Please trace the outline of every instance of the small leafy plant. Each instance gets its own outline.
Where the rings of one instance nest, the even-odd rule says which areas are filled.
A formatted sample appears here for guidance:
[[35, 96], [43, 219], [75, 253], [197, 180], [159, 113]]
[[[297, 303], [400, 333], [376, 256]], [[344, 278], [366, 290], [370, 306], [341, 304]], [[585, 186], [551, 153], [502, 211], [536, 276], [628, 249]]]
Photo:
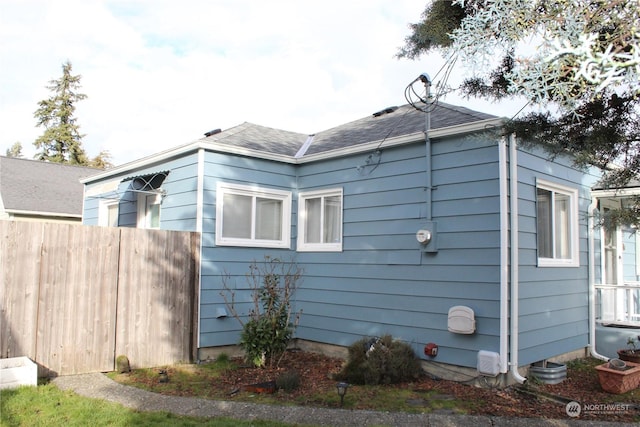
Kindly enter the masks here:
[[256, 367], [278, 366], [298, 324], [302, 311], [294, 312], [292, 304], [293, 295], [300, 282], [302, 271], [297, 265], [291, 262], [284, 262], [277, 258], [266, 256], [264, 262], [260, 263], [254, 262], [250, 265], [247, 280], [252, 295], [253, 307], [248, 314], [248, 319], [240, 315], [236, 308], [235, 293], [231, 288], [229, 275], [225, 276], [223, 283], [224, 288], [221, 294], [230, 313], [240, 322], [242, 329], [239, 343], [245, 353], [245, 359]]
[[640, 335], [635, 338], [631, 337], [628, 337], [627, 342], [627, 344], [629, 348], [628, 352], [633, 353], [639, 352], [640, 354], [640, 350], [637, 349], [636, 344], [637, 342], [640, 343]]

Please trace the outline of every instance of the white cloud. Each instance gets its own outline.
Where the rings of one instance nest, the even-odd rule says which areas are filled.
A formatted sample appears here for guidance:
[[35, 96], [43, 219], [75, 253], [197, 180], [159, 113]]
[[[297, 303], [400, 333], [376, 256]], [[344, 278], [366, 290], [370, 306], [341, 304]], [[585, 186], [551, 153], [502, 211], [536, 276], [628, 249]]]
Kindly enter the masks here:
[[[102, 148], [111, 151], [116, 165], [197, 139], [209, 129], [231, 127], [245, 121], [310, 134], [364, 116], [385, 107], [404, 103], [404, 87], [424, 70], [433, 76], [443, 63], [435, 57], [417, 61], [398, 60], [393, 57], [408, 34], [408, 23], [418, 21], [426, 3], [409, 0], [390, 0], [301, 2], [292, 0], [259, 1], [255, 0], [124, 1], [70, 0], [66, 1], [4, 0], [0, 5], [0, 98], [1, 152], [19, 140], [28, 156], [33, 155], [32, 141], [43, 132], [35, 126], [33, 115], [39, 101], [51, 95], [44, 86], [61, 75], [61, 64], [68, 59], [73, 65], [73, 74], [82, 74], [82, 90], [89, 98], [77, 104], [77, 116], [89, 155], [96, 155]], [[474, 107], [473, 103], [448, 97], [445, 101]], [[498, 108], [484, 105], [477, 109], [499, 114]]]

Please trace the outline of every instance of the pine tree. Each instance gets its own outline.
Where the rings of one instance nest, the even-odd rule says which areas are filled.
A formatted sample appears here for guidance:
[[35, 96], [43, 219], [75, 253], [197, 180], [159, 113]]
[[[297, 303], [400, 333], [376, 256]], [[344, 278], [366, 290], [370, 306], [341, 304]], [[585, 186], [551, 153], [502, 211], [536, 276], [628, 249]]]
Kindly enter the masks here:
[[60, 79], [50, 81], [47, 87], [54, 94], [49, 98], [39, 102], [39, 107], [34, 114], [38, 127], [44, 127], [46, 131], [33, 143], [39, 151], [36, 155], [37, 160], [80, 165], [88, 165], [89, 161], [82, 145], [82, 139], [84, 135], [80, 135], [78, 122], [74, 116], [76, 102], [85, 99], [86, 95], [79, 93], [81, 75], [71, 75], [72, 64], [68, 61], [62, 65], [63, 74]]

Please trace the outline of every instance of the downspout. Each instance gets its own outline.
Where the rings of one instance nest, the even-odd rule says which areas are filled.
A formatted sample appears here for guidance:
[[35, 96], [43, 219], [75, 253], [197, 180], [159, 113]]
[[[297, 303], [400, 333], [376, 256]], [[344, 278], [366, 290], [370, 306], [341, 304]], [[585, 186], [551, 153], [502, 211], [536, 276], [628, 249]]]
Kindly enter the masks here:
[[609, 358], [598, 353], [596, 349], [596, 344], [595, 331], [596, 327], [595, 314], [595, 247], [594, 231], [594, 213], [597, 208], [597, 198], [593, 197], [588, 208], [588, 247], [589, 255], [588, 259], [589, 264], [588, 269], [589, 293], [589, 346], [590, 354], [594, 357], [608, 362]]
[[518, 202], [518, 169], [516, 140], [515, 135], [509, 135], [509, 144], [510, 154], [509, 158], [510, 174], [510, 269], [511, 291], [510, 295], [511, 309], [510, 318], [511, 324], [510, 337], [511, 341], [510, 358], [511, 372], [514, 379], [519, 383], [524, 383], [527, 379], [519, 374], [518, 367], [519, 325], [519, 230], [518, 219], [519, 215]]
[[[199, 262], [198, 286], [197, 290], [198, 294], [198, 307], [196, 307], [199, 314], [200, 310], [199, 305], [201, 301], [202, 277], [202, 261], [203, 239], [202, 234], [203, 230], [204, 198], [204, 176], [205, 150], [201, 148], [198, 150], [197, 165], [197, 178], [196, 223], [196, 230], [200, 235], [198, 262]], [[196, 347], [195, 351], [197, 360], [199, 358], [197, 354], [200, 347], [201, 315], [197, 315]]]
[[499, 345], [500, 363], [500, 371], [505, 374], [508, 370], [508, 324], [509, 304], [508, 300], [509, 294], [509, 257], [508, 206], [508, 177], [507, 154], [507, 145], [506, 138], [503, 136], [499, 142], [499, 182], [500, 188], [499, 192], [500, 204], [500, 341]]

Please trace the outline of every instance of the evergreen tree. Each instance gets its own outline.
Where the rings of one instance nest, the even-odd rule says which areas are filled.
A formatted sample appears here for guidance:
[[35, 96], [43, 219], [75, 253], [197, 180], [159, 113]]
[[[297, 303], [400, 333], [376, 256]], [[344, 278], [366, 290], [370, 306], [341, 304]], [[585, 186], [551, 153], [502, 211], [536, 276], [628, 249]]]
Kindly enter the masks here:
[[9, 157], [19, 158], [23, 157], [22, 150], [22, 146], [20, 142], [15, 142], [10, 148], [6, 150], [6, 156]]
[[82, 136], [79, 131], [79, 126], [75, 117], [76, 103], [86, 98], [85, 94], [79, 93], [81, 75], [71, 75], [72, 64], [68, 61], [62, 65], [63, 73], [60, 79], [50, 81], [47, 87], [54, 94], [49, 98], [39, 102], [39, 107], [34, 114], [38, 127], [44, 127], [46, 131], [33, 143], [39, 151], [36, 155], [37, 160], [80, 165], [88, 165], [88, 160], [82, 144]]
[[111, 162], [111, 153], [107, 150], [103, 150], [89, 162], [89, 166], [96, 168], [102, 169], [106, 169], [110, 168], [114, 166]]

